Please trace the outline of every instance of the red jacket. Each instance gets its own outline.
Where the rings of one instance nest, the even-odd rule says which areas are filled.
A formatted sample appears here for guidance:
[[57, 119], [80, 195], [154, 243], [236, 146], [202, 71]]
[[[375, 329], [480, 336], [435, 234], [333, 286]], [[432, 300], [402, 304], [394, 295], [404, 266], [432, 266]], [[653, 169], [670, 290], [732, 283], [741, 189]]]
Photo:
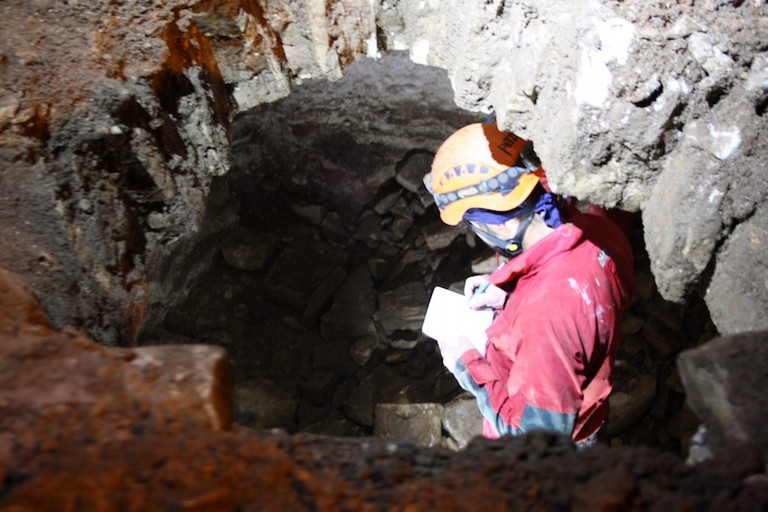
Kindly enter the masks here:
[[609, 218], [572, 211], [572, 219], [507, 263], [491, 275], [491, 283], [510, 291], [505, 307], [487, 330], [488, 342], [485, 358], [474, 348], [462, 355], [455, 373], [462, 386], [475, 394], [485, 420], [484, 431], [486, 435], [517, 434], [536, 429], [556, 430], [570, 435], [576, 443], [585, 441], [598, 431], [607, 417], [612, 370], [621, 339], [622, 312], [630, 302], [633, 271], [632, 251], [623, 232]]

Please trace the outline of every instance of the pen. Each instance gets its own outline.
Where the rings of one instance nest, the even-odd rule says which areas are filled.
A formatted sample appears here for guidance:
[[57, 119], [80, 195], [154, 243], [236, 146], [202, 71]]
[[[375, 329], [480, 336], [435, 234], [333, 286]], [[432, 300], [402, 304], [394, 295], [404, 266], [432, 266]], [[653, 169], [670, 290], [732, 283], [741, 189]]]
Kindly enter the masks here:
[[477, 287], [473, 293], [471, 298], [473, 298], [485, 292], [489, 286], [490, 282], [486, 280], [481, 285]]

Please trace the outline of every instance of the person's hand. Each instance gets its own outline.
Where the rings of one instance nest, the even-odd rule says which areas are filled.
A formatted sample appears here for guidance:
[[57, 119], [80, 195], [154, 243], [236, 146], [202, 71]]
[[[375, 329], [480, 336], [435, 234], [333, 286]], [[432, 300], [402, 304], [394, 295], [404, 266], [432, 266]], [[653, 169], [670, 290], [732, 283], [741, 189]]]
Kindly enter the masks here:
[[489, 283], [487, 275], [476, 275], [470, 277], [465, 280], [464, 289], [464, 294], [467, 298], [469, 307], [473, 309], [490, 309], [499, 310], [503, 308], [507, 298], [507, 292], [500, 288]]
[[437, 341], [443, 360], [443, 364], [449, 371], [453, 372], [456, 366], [456, 362], [464, 353], [473, 348], [472, 344], [465, 335], [460, 335], [454, 338], [450, 338]]

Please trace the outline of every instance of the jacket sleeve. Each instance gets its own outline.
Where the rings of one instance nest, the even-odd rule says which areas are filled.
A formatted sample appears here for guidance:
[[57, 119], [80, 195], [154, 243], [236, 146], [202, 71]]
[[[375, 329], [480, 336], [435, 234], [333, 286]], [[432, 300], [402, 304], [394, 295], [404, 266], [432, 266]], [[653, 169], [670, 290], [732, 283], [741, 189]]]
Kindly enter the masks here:
[[[471, 393], [475, 398], [482, 416], [492, 424], [499, 435], [509, 434], [514, 435], [522, 433], [521, 429], [514, 427], [506, 422], [499, 413], [491, 404], [490, 390], [494, 388], [498, 390], [502, 383], [498, 378], [494, 378], [492, 370], [487, 364], [481, 371], [481, 364], [475, 364], [483, 359], [478, 350], [470, 350], [457, 361], [454, 374], [460, 386]], [[472, 364], [477, 371], [484, 372], [488, 378], [480, 380], [485, 384], [478, 383], [468, 369], [467, 364]]]
[[517, 353], [508, 355], [511, 362], [508, 378], [502, 379], [487, 360], [476, 350], [467, 351], [457, 363], [455, 374], [460, 385], [475, 396], [481, 413], [494, 426], [499, 435], [516, 434], [541, 429], [560, 432], [570, 436], [574, 430], [577, 414], [582, 402], [581, 380], [577, 372], [578, 365], [563, 346], [542, 333], [531, 332], [519, 346]]

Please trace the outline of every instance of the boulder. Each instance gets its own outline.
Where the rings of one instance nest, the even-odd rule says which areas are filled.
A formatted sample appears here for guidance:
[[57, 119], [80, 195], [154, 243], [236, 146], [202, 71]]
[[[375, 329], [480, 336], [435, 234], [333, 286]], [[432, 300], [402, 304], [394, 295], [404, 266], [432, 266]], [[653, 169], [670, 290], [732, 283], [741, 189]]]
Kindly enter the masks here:
[[258, 429], [277, 428], [287, 429], [293, 427], [297, 406], [296, 400], [291, 394], [271, 381], [261, 380], [251, 380], [238, 383], [234, 388], [233, 401], [234, 412], [238, 423], [250, 427]]
[[441, 419], [443, 411], [442, 404], [432, 403], [396, 404], [378, 403], [375, 410], [374, 435], [384, 440], [391, 441], [402, 444], [409, 443], [418, 446], [435, 446], [439, 444], [441, 439]]
[[482, 435], [482, 415], [478, 409], [478, 405], [473, 396], [464, 394], [457, 397], [443, 406], [443, 411], [442, 424], [444, 429], [454, 441], [458, 449], [464, 448], [475, 437]]
[[379, 306], [376, 317], [386, 334], [390, 335], [399, 330], [418, 332], [423, 324], [425, 313], [425, 307], [428, 301], [426, 288], [423, 283], [409, 283], [392, 290], [380, 292], [378, 300]]
[[273, 234], [258, 232], [243, 228], [237, 228], [228, 234], [222, 242], [221, 251], [227, 263], [238, 270], [251, 271], [262, 269], [278, 247], [279, 237]]
[[765, 393], [766, 368], [768, 368], [768, 331], [757, 331], [722, 336], [714, 339], [701, 346], [682, 352], [677, 359], [680, 377], [686, 389], [688, 404], [706, 428], [708, 445], [713, 452], [738, 444], [749, 443], [761, 450], [764, 456], [768, 456], [768, 441], [765, 435], [765, 419], [768, 415], [768, 398]]
[[331, 309], [322, 316], [320, 325], [322, 336], [328, 341], [343, 341], [351, 343], [364, 336], [376, 336], [376, 328], [373, 320], [375, 308], [375, 298], [372, 280], [367, 266], [360, 266], [351, 272], [335, 294]]

